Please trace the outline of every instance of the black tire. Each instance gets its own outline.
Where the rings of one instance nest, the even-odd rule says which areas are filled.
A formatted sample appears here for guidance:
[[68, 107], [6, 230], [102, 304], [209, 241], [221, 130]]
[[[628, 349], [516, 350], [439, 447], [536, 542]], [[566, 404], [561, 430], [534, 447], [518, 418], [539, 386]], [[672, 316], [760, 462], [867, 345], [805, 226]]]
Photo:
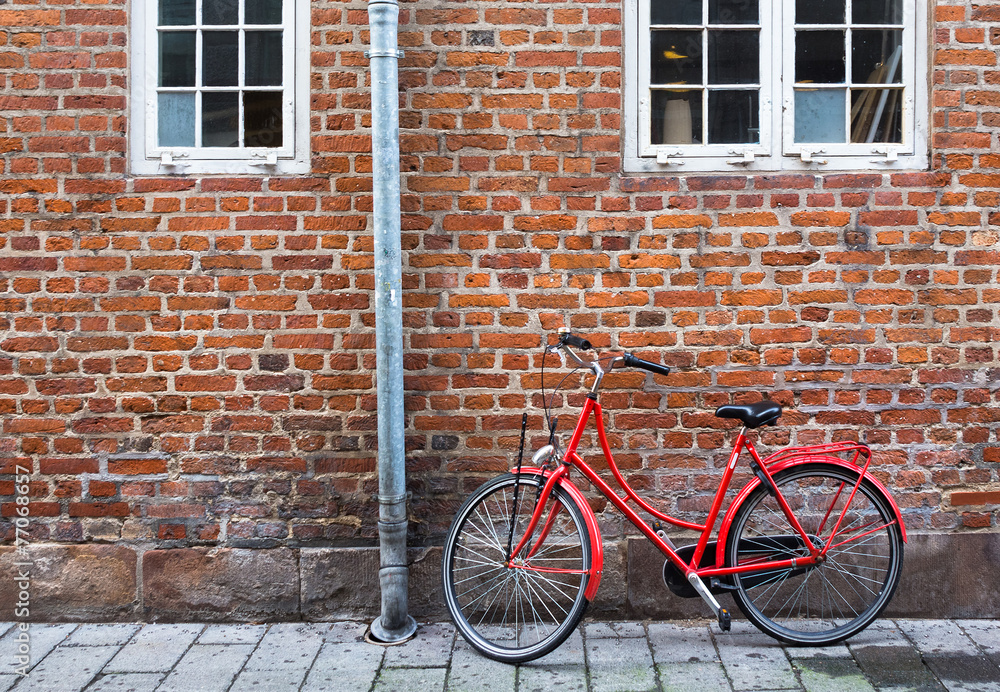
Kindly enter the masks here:
[[[903, 540], [891, 503], [877, 486], [865, 479], [858, 488], [825, 561], [817, 566], [733, 575], [734, 598], [745, 616], [764, 632], [781, 641], [797, 645], [828, 645], [845, 639], [868, 627], [888, 604], [898, 584], [902, 568]], [[773, 479], [808, 536], [819, 548], [826, 544], [859, 473], [828, 463], [808, 463], [781, 471]], [[798, 533], [794, 531], [775, 500], [763, 485], [754, 490], [738, 508], [726, 542], [726, 564], [730, 566], [760, 560], [788, 559], [809, 554]]]
[[[474, 648], [487, 657], [507, 663], [521, 663], [541, 657], [558, 647], [573, 631], [582, 617], [587, 604], [585, 593], [591, 565], [590, 543], [582, 512], [566, 492], [556, 486], [522, 556], [533, 546], [555, 502], [561, 505], [554, 525], [542, 546], [528, 562], [528, 566], [567, 570], [563, 572], [541, 572], [505, 566], [511, 514], [516, 480], [514, 474], [505, 474], [482, 485], [463, 504], [452, 523], [443, 550], [443, 577], [445, 598], [452, 617], [459, 631]], [[541, 481], [537, 475], [524, 474], [520, 478], [517, 513], [513, 542], [515, 548], [527, 526]]]

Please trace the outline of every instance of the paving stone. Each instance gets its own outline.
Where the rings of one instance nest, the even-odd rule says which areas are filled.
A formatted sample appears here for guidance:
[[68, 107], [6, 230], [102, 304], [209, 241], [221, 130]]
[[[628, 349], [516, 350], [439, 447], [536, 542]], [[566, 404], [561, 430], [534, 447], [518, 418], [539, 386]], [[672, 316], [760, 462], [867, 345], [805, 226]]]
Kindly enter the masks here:
[[812, 657], [807, 659], [798, 659], [795, 664], [799, 671], [801, 681], [806, 690], [810, 692], [874, 692], [874, 689], [853, 660], [841, 658], [833, 658], [825, 659]]
[[187, 692], [191, 690], [198, 690], [202, 692], [223, 692], [228, 689], [254, 648], [253, 644], [234, 645], [194, 644], [182, 657], [158, 689], [163, 692]]
[[329, 643], [347, 643], [364, 641], [364, 636], [368, 626], [366, 623], [350, 621], [332, 623], [329, 630], [325, 636], [325, 641]]
[[907, 647], [912, 646], [911, 642], [902, 632], [894, 621], [886, 620], [877, 620], [861, 632], [853, 636], [845, 642], [850, 648], [861, 646], [888, 646]]
[[[583, 665], [585, 661], [583, 637], [578, 627], [559, 647], [548, 654], [525, 665], [555, 666], [560, 665]], [[455, 638], [464, 642], [462, 637]]]
[[325, 625], [286, 623], [278, 623], [271, 626], [245, 665], [244, 674], [249, 671], [274, 670], [287, 671], [289, 677], [299, 674], [299, 683], [303, 679], [323, 644], [323, 638], [330, 625]]
[[374, 692], [443, 692], [444, 688], [447, 669], [443, 668], [383, 668], [374, 688]]
[[713, 692], [728, 692], [732, 690], [723, 668], [720, 663], [696, 662], [676, 662], [656, 665], [663, 692], [690, 692], [694, 690], [709, 690]]
[[324, 692], [328, 690], [336, 692], [353, 692], [357, 690], [369, 690], [382, 664], [385, 648], [362, 642], [335, 643], [327, 642], [320, 651], [305, 683], [302, 687], [302, 692]]
[[763, 644], [757, 635], [745, 635], [727, 636], [723, 635], [715, 637], [722, 662], [735, 690], [798, 689], [799, 685], [792, 668], [783, 650], [769, 636], [770, 644]]
[[954, 653], [970, 655], [979, 655], [979, 649], [954, 621], [940, 620], [900, 620], [896, 622], [902, 631], [911, 639], [921, 653], [927, 654], [934, 653]]
[[460, 637], [455, 646], [452, 656], [447, 688], [451, 692], [514, 692], [515, 688], [517, 667], [486, 658], [476, 651]]
[[947, 654], [949, 655], [929, 654], [923, 656], [924, 663], [938, 678], [949, 692], [1000, 692], [1000, 669], [983, 655]]
[[[27, 632], [30, 639], [28, 643], [29, 649], [29, 668], [34, 666], [78, 627], [74, 624], [42, 624], [30, 623]], [[0, 661], [3, 665], [15, 664], [21, 643], [18, 639], [24, 631], [16, 627], [9, 630], [0, 641]]]
[[441, 623], [420, 626], [415, 637], [409, 641], [395, 646], [386, 647], [385, 660], [384, 665], [388, 667], [419, 667], [423, 668], [447, 666], [455, 636], [455, 628], [451, 624]]
[[649, 640], [653, 649], [654, 660], [657, 664], [672, 663], [717, 662], [719, 658], [707, 626], [682, 626], [670, 623], [652, 623], [648, 626]]
[[267, 631], [267, 625], [231, 624], [213, 624], [207, 626], [197, 640], [197, 644], [258, 644]]
[[75, 630], [65, 642], [63, 646], [92, 646], [123, 645], [129, 641], [141, 627], [139, 624], [126, 623], [118, 624], [82, 624]]
[[519, 667], [518, 674], [518, 692], [550, 692], [555, 689], [561, 692], [587, 692], [587, 669], [583, 664], [567, 665], [536, 665], [537, 661], [530, 664], [526, 664]]
[[104, 669], [103, 673], [134, 672], [169, 672], [204, 628], [202, 624], [151, 624], [143, 627], [117, 654]]
[[1000, 666], [1000, 620], [958, 620], [957, 623], [979, 647], [996, 665]]
[[119, 674], [105, 675], [94, 682], [87, 688], [85, 692], [153, 692], [165, 675], [161, 673], [127, 673]]
[[320, 650], [302, 688], [302, 692], [325, 692], [336, 689], [369, 691], [382, 664], [385, 648], [361, 642], [334, 643], [326, 642]]
[[587, 661], [592, 692], [637, 692], [656, 689], [656, 684], [652, 656], [646, 638], [624, 638], [586, 640]]
[[15, 623], [11, 622], [0, 622], [0, 637], [6, 634], [9, 630], [15, 626]]
[[821, 659], [844, 658], [850, 658], [851, 654], [846, 644], [842, 642], [836, 644], [824, 646], [810, 647], [789, 646], [786, 649], [788, 656], [793, 659], [805, 659], [814, 658]]
[[642, 623], [638, 622], [593, 622], [584, 624], [586, 639], [609, 638], [620, 638], [645, 637], [646, 633]]
[[872, 645], [856, 647], [852, 645], [851, 650], [858, 665], [869, 681], [881, 690], [912, 690], [922, 692], [939, 691], [944, 689], [938, 681], [924, 665], [918, 652], [911, 646], [882, 646]]
[[60, 647], [56, 648], [43, 659], [30, 671], [28, 676], [16, 687], [18, 691], [37, 692], [76, 692], [83, 689], [101, 670], [117, 651], [116, 646], [86, 647]]
[[0, 674], [0, 692], [6, 692], [17, 682], [23, 677], [19, 675], [14, 675]]

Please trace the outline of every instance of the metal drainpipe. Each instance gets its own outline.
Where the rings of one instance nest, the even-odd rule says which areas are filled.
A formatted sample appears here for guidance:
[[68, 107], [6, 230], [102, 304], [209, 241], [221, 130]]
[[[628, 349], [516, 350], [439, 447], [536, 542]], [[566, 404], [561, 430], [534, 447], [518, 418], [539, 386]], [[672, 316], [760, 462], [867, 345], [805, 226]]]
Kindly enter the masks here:
[[398, 86], [398, 53], [397, 31], [399, 7], [397, 0], [370, 0], [368, 7], [371, 49], [366, 55], [370, 58], [371, 83], [373, 198], [378, 454], [381, 616], [371, 624], [371, 634], [379, 641], [389, 643], [403, 640], [415, 634], [416, 622], [408, 615], [407, 516], [405, 473], [402, 343], [400, 177]]

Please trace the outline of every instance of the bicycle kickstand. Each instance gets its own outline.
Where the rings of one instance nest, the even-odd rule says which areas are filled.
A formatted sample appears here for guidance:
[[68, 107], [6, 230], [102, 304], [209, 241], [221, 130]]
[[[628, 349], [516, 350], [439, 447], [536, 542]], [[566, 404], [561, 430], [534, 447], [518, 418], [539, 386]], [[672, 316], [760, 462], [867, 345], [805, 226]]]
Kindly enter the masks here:
[[688, 574], [687, 579], [692, 586], [713, 611], [717, 618], [721, 630], [727, 632], [731, 630], [731, 616], [727, 609], [723, 608], [712, 593], [697, 574], [692, 572]]

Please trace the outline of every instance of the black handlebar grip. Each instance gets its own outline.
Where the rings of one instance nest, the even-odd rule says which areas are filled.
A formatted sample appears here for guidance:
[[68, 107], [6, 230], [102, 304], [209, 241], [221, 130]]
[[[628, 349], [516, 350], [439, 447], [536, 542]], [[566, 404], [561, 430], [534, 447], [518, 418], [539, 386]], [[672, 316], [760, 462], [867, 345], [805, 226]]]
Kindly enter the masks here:
[[566, 333], [561, 336], [562, 343], [584, 350], [590, 350], [593, 348], [590, 342], [587, 340], [569, 333]]
[[670, 371], [669, 367], [640, 359], [629, 353], [625, 353], [623, 357], [625, 366], [640, 368], [658, 374], [665, 375], [669, 375]]

